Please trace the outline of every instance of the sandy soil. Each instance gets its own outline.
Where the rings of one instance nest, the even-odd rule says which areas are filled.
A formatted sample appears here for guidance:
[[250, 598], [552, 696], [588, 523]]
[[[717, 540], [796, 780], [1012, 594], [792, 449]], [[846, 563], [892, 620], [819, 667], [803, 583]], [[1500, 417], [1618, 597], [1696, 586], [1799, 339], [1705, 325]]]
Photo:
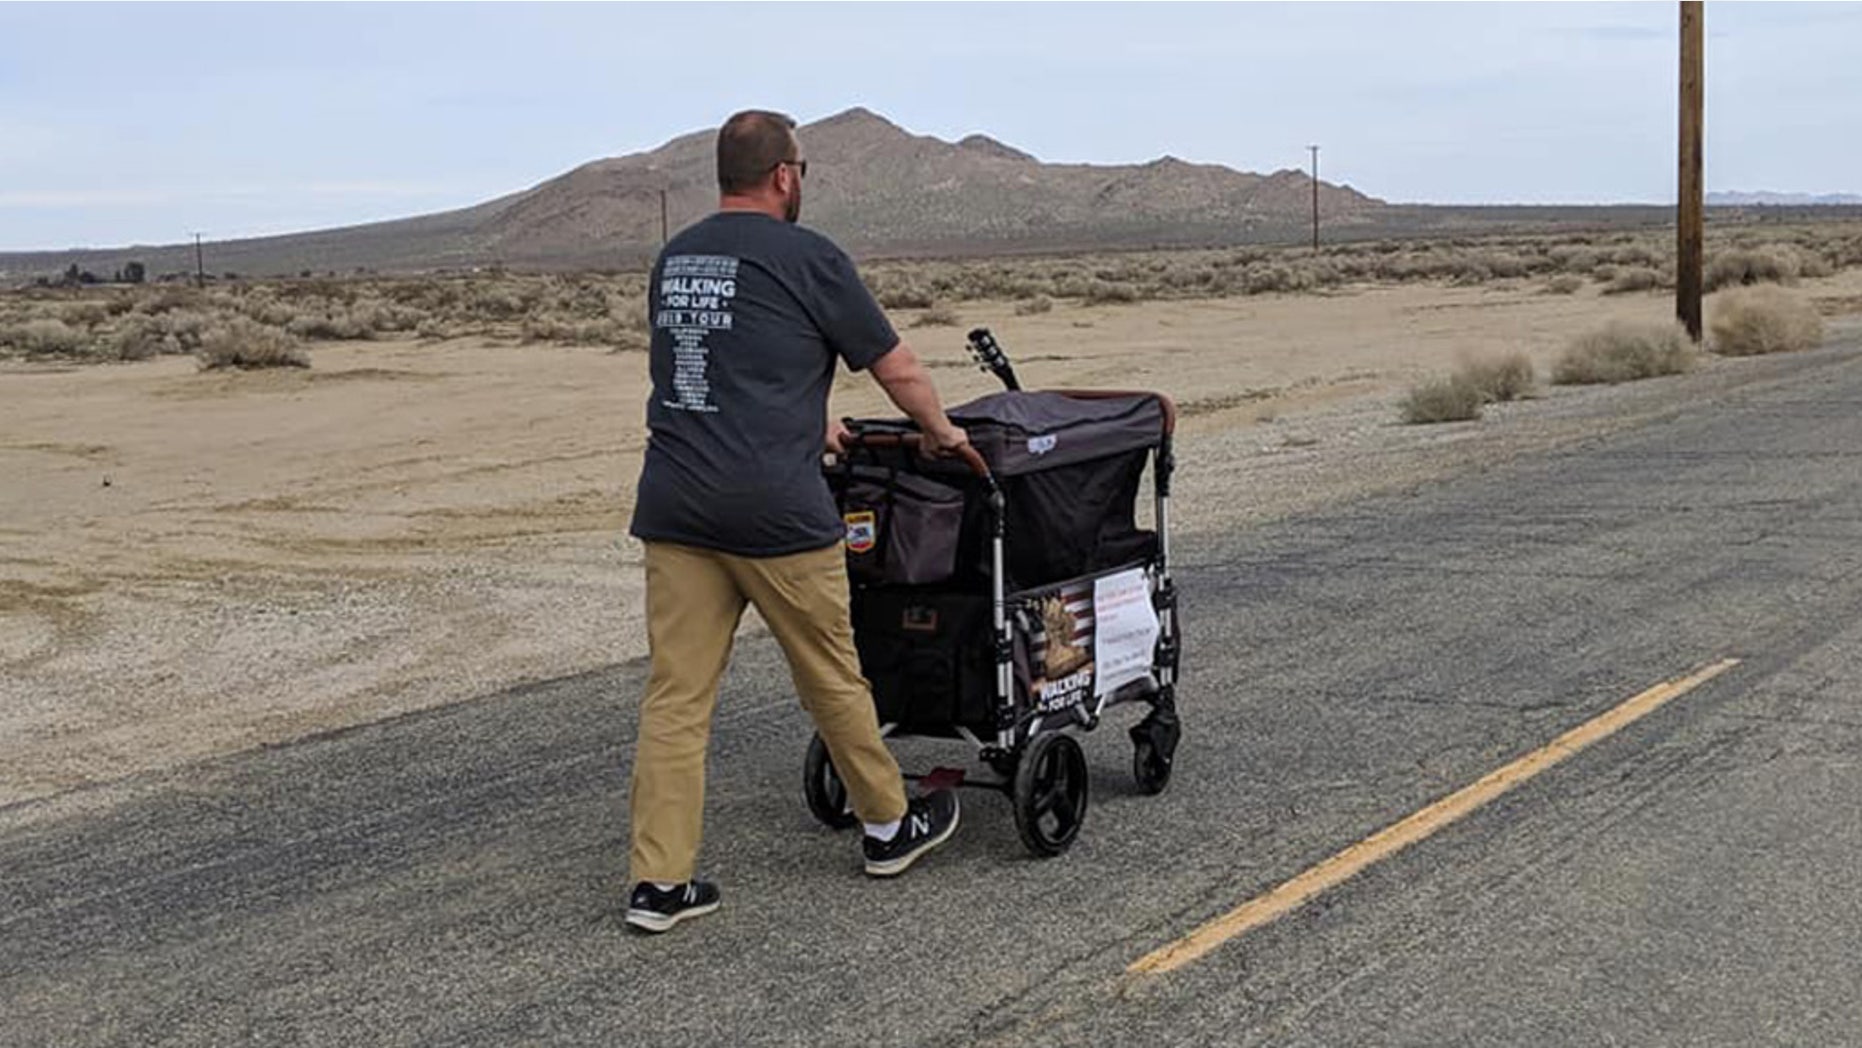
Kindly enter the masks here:
[[[645, 356], [597, 350], [455, 342], [334, 344], [315, 349], [310, 372], [203, 374], [184, 358], [108, 367], [0, 373], [0, 806], [468, 698], [515, 683], [577, 673], [643, 654], [638, 548], [623, 535], [643, 437]], [[1364, 492], [1402, 486], [1632, 423], [1701, 393], [1765, 375], [1766, 361], [1713, 361], [1695, 375], [1611, 389], [1555, 389], [1539, 400], [1492, 409], [1484, 422], [1434, 427], [1398, 426], [1393, 405], [1405, 386], [1470, 354], [1523, 349], [1545, 368], [1567, 338], [1611, 316], [1662, 319], [1672, 307], [1664, 296], [1552, 296], [1521, 287], [1379, 288], [1336, 294], [1056, 309], [1024, 319], [1006, 303], [963, 306], [963, 322], [993, 327], [1029, 386], [1156, 388], [1177, 397], [1184, 415], [1177, 525], [1185, 531], [1242, 526]], [[919, 328], [904, 335], [932, 364], [949, 401], [992, 391], [994, 381], [969, 367], [959, 328]], [[842, 376], [834, 409], [849, 416], [889, 413], [868, 377]], [[1862, 309], [1862, 272], [1802, 287], [1836, 309]]]

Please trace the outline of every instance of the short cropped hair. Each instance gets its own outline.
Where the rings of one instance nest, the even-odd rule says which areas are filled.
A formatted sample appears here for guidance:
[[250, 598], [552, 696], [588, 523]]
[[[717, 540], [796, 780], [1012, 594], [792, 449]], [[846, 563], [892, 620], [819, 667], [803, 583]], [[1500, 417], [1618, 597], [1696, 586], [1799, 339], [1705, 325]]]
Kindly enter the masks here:
[[725, 194], [739, 194], [753, 189], [782, 161], [795, 159], [794, 119], [783, 113], [759, 110], [747, 110], [731, 116], [720, 129], [717, 142], [717, 171], [720, 190]]

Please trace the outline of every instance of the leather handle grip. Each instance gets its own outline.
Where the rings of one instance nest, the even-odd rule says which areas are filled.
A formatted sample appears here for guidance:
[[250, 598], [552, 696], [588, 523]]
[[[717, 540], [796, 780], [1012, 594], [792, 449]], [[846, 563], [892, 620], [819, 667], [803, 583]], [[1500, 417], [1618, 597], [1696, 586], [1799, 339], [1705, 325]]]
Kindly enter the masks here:
[[[914, 433], [899, 434], [895, 433], [884, 433], [866, 434], [852, 433], [845, 438], [847, 445], [875, 448], [903, 447], [915, 453], [922, 453], [922, 434]], [[973, 447], [966, 445], [959, 449], [955, 456], [960, 460], [979, 478], [990, 479], [991, 473], [985, 460]]]

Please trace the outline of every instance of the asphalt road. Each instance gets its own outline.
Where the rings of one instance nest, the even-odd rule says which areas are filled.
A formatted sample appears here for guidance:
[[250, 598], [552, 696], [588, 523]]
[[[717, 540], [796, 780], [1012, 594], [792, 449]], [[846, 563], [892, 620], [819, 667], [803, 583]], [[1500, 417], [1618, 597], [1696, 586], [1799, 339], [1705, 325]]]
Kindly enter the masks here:
[[[1807, 354], [1768, 380], [1626, 433], [1300, 519], [1183, 543], [1186, 738], [1176, 782], [1162, 798], [1136, 795], [1120, 720], [1084, 737], [1096, 792], [1082, 840], [1058, 861], [1024, 856], [1004, 798], [969, 792], [959, 838], [897, 883], [862, 879], [855, 840], [813, 824], [798, 791], [807, 726], [768, 642], [742, 646], [715, 725], [705, 870], [726, 892], [721, 913], [653, 939], [623, 929], [624, 795], [641, 668], [635, 664], [143, 780], [129, 795], [0, 811], [0, 1044], [169, 1044], [1295, 1044], [1845, 1044], [1862, 1031], [1862, 804], [1862, 346]], [[1135, 959], [1659, 681], [1730, 655], [1741, 665], [1361, 876], [1171, 975], [1128, 975]]]

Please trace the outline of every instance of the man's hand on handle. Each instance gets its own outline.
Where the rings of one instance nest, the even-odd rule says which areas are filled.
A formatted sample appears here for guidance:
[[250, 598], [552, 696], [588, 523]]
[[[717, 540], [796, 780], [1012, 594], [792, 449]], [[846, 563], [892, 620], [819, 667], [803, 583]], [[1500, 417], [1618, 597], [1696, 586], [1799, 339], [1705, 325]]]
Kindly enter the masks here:
[[921, 447], [925, 454], [938, 458], [948, 458], [956, 456], [965, 447], [969, 445], [967, 433], [961, 428], [949, 422], [946, 418], [942, 427], [924, 430]]
[[910, 347], [901, 342], [871, 365], [871, 372], [893, 402], [916, 422], [923, 436], [921, 448], [928, 455], [943, 458], [955, 456], [969, 443], [966, 433], [950, 421], [942, 406], [929, 374]]

